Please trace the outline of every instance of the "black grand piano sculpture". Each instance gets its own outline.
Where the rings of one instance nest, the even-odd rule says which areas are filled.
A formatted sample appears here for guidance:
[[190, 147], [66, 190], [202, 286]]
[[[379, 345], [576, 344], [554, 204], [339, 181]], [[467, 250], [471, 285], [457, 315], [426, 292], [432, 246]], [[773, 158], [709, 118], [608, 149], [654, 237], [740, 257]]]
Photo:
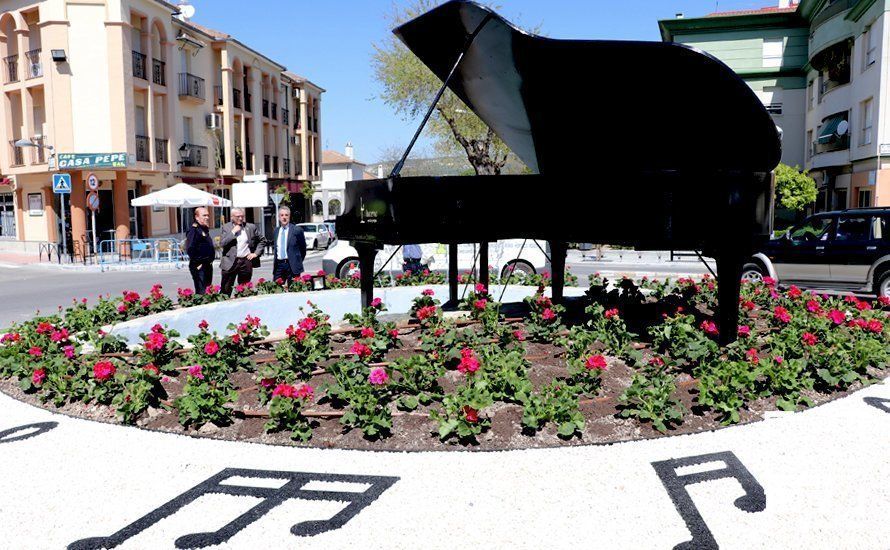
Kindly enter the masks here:
[[[633, 246], [639, 250], [693, 249], [716, 259], [718, 281], [718, 317], [723, 344], [736, 338], [741, 268], [756, 246], [768, 237], [773, 201], [772, 171], [781, 157], [780, 139], [774, 122], [751, 89], [726, 65], [702, 51], [674, 43], [552, 39], [525, 33], [485, 7], [472, 2], [457, 0], [443, 4], [393, 31], [443, 82], [437, 101], [447, 85], [537, 174], [492, 176], [404, 177], [398, 176], [411, 144], [389, 178], [347, 182], [344, 214], [335, 221], [339, 237], [350, 240], [359, 253], [362, 306], [370, 305], [373, 291], [375, 254], [385, 244], [448, 242], [450, 299], [457, 299], [457, 243], [483, 243], [480, 266], [487, 266], [485, 242], [509, 238], [539, 239], [549, 242], [553, 299], [562, 300], [567, 242], [592, 242]], [[480, 279], [487, 284], [487, 269], [482, 269]], [[432, 111], [432, 105], [412, 144]]]

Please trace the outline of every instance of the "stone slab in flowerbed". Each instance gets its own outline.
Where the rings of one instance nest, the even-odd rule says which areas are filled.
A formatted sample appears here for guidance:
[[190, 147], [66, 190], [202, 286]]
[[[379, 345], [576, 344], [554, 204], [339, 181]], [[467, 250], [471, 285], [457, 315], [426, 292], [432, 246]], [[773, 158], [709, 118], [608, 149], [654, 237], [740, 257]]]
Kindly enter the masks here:
[[[345, 319], [351, 326], [332, 330], [329, 316], [315, 307], [296, 313], [283, 339], [270, 338], [258, 311], [224, 331], [211, 331], [204, 322], [188, 335], [190, 350], [180, 348], [175, 333], [158, 324], [142, 335], [143, 348], [131, 354], [119, 339], [58, 317], [36, 320], [6, 334], [0, 353], [0, 389], [15, 397], [72, 415], [178, 433], [279, 444], [388, 450], [502, 449], [604, 443], [675, 434], [692, 433], [760, 419], [766, 411], [799, 409], [825, 402], [887, 376], [888, 335], [886, 326], [889, 302], [821, 296], [791, 288], [778, 290], [772, 282], [743, 284], [740, 340], [722, 349], [716, 342], [719, 329], [713, 321], [717, 285], [709, 279], [669, 282], [643, 281], [640, 287], [626, 280], [616, 286], [594, 276], [586, 297], [556, 306], [540, 291], [512, 310], [495, 302], [486, 288], [477, 286], [465, 300], [465, 319], [445, 319], [432, 290], [419, 289], [408, 316], [386, 316], [382, 303]], [[94, 352], [79, 353], [88, 341]]]

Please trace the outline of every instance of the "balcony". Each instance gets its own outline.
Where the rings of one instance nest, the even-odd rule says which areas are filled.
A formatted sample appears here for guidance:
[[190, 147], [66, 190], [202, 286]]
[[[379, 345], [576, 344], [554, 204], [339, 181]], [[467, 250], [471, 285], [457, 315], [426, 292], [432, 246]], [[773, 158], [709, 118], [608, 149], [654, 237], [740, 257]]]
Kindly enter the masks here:
[[152, 75], [152, 79], [153, 83], [162, 86], [166, 86], [166, 65], [164, 61], [156, 59], [153, 59], [152, 68], [153, 66]]
[[168, 140], [161, 138], [155, 138], [155, 159], [156, 163], [165, 164], [169, 164], [168, 149]]
[[42, 77], [43, 76], [42, 65], [40, 58], [41, 49], [36, 49], [28, 51], [25, 55], [27, 76], [28, 79]]
[[268, 174], [271, 173], [270, 168], [271, 168], [270, 155], [264, 155], [264, 172]]
[[252, 95], [248, 92], [245, 92], [245, 100], [244, 109], [248, 112], [252, 112], [252, 107], [251, 103], [252, 99]]
[[316, 133], [318, 133], [318, 118], [316, 117], [312, 119], [313, 123], [312, 131]]
[[278, 174], [279, 170], [278, 171], [279, 161], [279, 157], [277, 156], [273, 156], [272, 159], [272, 173], [274, 174]]
[[277, 120], [277, 116], [278, 106], [276, 103], [272, 103], [271, 106], [271, 117], [273, 120]]
[[214, 104], [218, 106], [223, 106], [223, 99], [222, 86], [217, 84], [214, 88]]
[[13, 83], [19, 81], [18, 72], [18, 55], [12, 55], [5, 58], [4, 59], [6, 67], [6, 78], [5, 83]]
[[812, 67], [819, 71], [819, 101], [822, 102], [822, 96], [835, 88], [847, 84], [851, 81], [851, 69], [852, 41], [843, 41], [821, 51], [814, 56], [811, 61]]
[[269, 102], [267, 99], [263, 99], [262, 102], [262, 116], [265, 117], [269, 117]]
[[203, 102], [205, 98], [205, 83], [204, 79], [188, 73], [179, 73], [179, 89], [178, 91], [180, 98], [196, 100], [199, 102]]
[[12, 148], [12, 157], [11, 155], [12, 162], [12, 166], [24, 166], [24, 152], [22, 147], [16, 147], [14, 144], [16, 140], [11, 140], [10, 144]]
[[286, 127], [289, 123], [289, 113], [288, 109], [282, 108], [281, 111], [281, 120], [282, 122]]
[[135, 135], [136, 153], [136, 160], [143, 162], [150, 162], [149, 149], [149, 145], [150, 139], [146, 136]]
[[132, 60], [133, 76], [140, 79], [147, 80], [146, 73], [146, 56], [141, 53], [136, 51], [132, 51]]
[[179, 149], [180, 153], [187, 153], [182, 162], [183, 167], [193, 167], [208, 168], [208, 151], [207, 147], [188, 143], [184, 143]]
[[242, 103], [241, 90], [233, 87], [233, 104], [234, 108], [241, 109], [242, 107]]
[[282, 159], [283, 169], [283, 171], [285, 175], [289, 175], [290, 173], [290, 159], [288, 158], [284, 158], [286, 159]]
[[43, 147], [36, 147], [34, 151], [34, 158], [31, 164], [44, 164], [46, 161], [45, 151]]

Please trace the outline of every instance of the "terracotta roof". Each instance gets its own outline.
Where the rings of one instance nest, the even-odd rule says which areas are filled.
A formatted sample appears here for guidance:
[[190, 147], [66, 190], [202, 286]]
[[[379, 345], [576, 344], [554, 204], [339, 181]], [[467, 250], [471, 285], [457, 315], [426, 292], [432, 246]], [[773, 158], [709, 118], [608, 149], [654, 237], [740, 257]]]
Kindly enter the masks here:
[[363, 171], [362, 176], [363, 176], [363, 180], [372, 180], [377, 179], [376, 175], [370, 173], [366, 171]]
[[705, 17], [717, 17], [736, 16], [751, 15], [773, 13], [792, 13], [796, 11], [799, 4], [793, 4], [793, 5], [783, 8], [776, 6], [769, 6], [761, 8], [710, 13]]
[[322, 164], [345, 164], [352, 163], [361, 165], [365, 164], [336, 151], [330, 150], [324, 150], [322, 154]]
[[185, 23], [191, 26], [219, 40], [226, 39], [232, 37], [229, 34], [201, 25], [190, 20]]

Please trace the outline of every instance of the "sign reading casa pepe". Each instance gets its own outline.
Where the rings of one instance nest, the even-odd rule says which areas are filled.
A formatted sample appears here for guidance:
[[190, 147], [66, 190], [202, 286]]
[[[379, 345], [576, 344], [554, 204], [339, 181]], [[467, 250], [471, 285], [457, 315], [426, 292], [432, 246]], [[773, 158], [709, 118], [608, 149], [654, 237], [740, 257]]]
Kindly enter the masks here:
[[60, 170], [76, 168], [125, 168], [128, 164], [128, 155], [125, 151], [120, 153], [57, 153], [58, 169]]

